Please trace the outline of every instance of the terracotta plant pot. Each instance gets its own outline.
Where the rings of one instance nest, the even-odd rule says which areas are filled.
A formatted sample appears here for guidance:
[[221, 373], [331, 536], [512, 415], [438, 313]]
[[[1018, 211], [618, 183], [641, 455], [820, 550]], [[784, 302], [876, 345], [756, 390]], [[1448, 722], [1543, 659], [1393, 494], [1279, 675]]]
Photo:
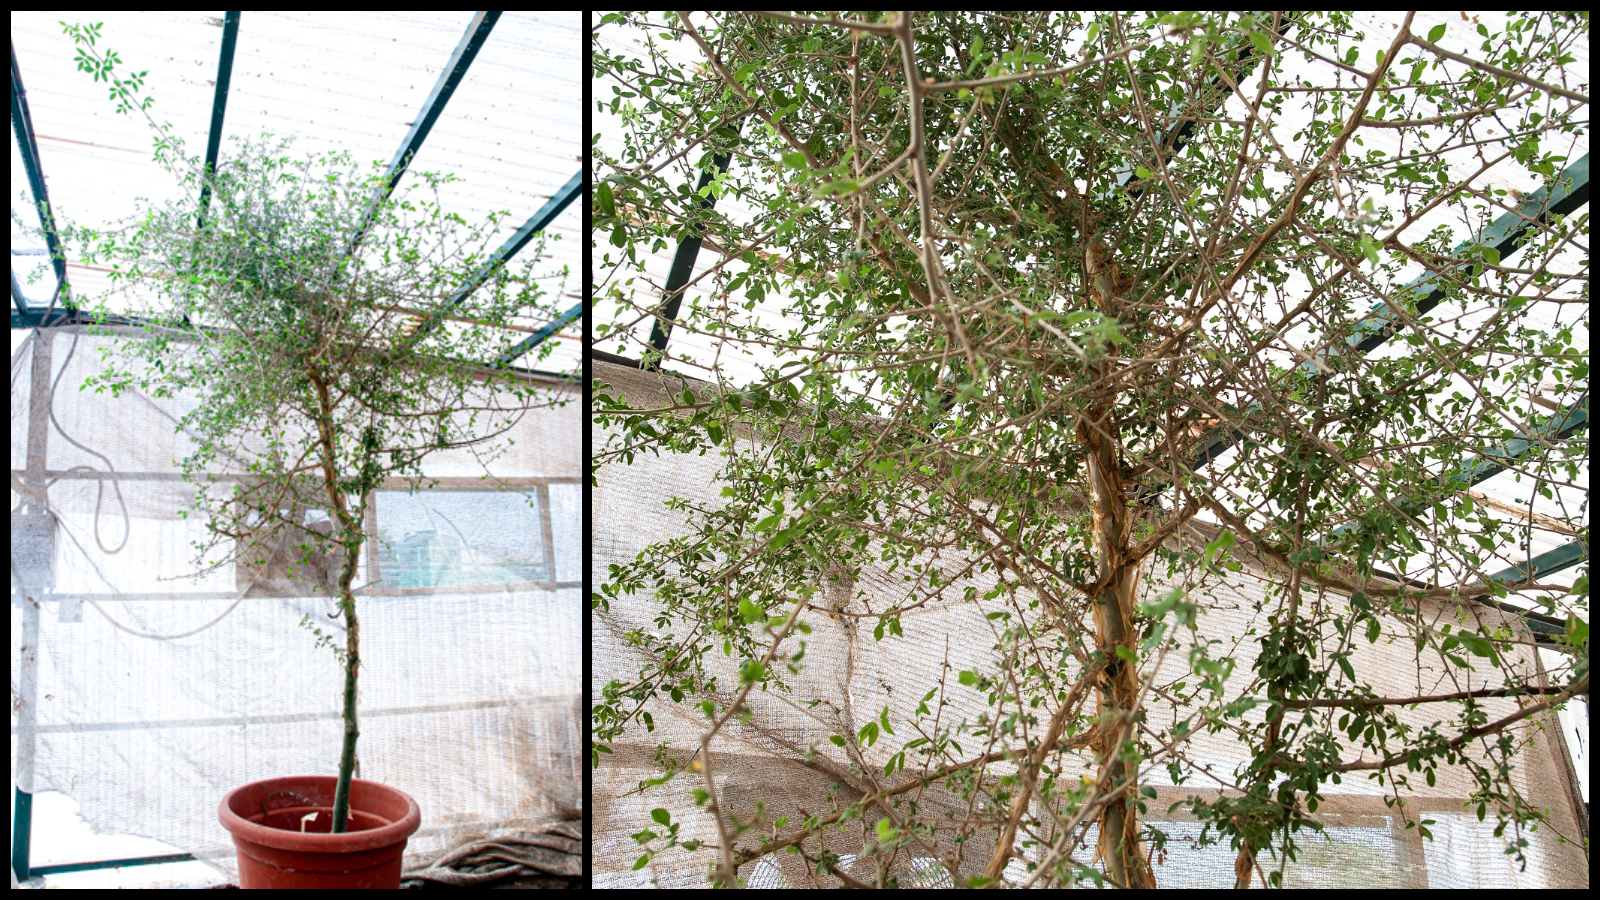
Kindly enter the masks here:
[[341, 834], [329, 834], [337, 779], [332, 776], [292, 776], [255, 782], [238, 788], [225, 797], [218, 811], [222, 826], [232, 834], [237, 850], [240, 889], [398, 889], [401, 880], [402, 856], [410, 836], [420, 827], [420, 809], [413, 799], [401, 791], [375, 782], [352, 780], [348, 830]]

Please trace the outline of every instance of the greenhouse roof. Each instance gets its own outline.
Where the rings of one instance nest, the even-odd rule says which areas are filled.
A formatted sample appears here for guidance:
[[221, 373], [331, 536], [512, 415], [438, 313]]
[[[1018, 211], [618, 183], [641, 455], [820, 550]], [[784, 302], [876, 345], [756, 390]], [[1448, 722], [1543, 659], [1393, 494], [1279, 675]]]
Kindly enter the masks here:
[[[584, 39], [579, 15], [557, 12], [316, 12], [98, 12], [72, 15], [69, 24], [103, 22], [98, 47], [117, 53], [127, 73], [147, 72], [143, 94], [156, 100], [150, 112], [198, 155], [218, 136], [223, 164], [233, 136], [273, 135], [294, 138], [296, 152], [349, 151], [359, 163], [394, 164], [405, 151], [413, 154], [405, 171], [454, 173], [459, 179], [440, 190], [442, 208], [473, 224], [505, 211], [494, 241], [513, 257], [533, 231], [550, 238], [537, 270], [547, 306], [580, 309], [583, 211], [580, 202], [584, 154], [581, 115]], [[104, 85], [76, 68], [74, 41], [63, 32], [60, 13], [34, 11], [12, 14], [13, 88], [19, 74], [26, 96], [13, 96], [13, 136], [11, 149], [13, 328], [50, 306], [57, 284], [44, 244], [17, 228], [16, 216], [28, 230], [39, 226], [19, 120], [20, 99], [51, 205], [75, 223], [107, 226], [129, 219], [141, 197], [161, 204], [177, 193], [173, 178], [152, 159], [152, 132], [140, 115], [118, 115]], [[549, 339], [556, 346], [538, 368], [567, 374], [578, 370], [583, 345], [581, 317], [529, 315], [505, 334], [507, 349]], [[65, 267], [75, 296], [94, 297], [111, 287], [105, 271], [77, 264], [69, 257]]]

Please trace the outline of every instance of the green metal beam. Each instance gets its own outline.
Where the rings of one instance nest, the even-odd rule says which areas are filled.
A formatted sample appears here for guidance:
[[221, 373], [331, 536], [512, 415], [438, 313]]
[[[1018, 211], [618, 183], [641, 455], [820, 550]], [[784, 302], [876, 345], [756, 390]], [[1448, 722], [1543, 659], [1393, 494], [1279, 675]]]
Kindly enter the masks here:
[[426, 318], [400, 345], [400, 350], [413, 346], [442, 324], [447, 316], [529, 243], [535, 235], [543, 231], [582, 194], [585, 173], [580, 169], [515, 233], [460, 287], [452, 297]]
[[1491, 575], [1490, 579], [1494, 581], [1515, 583], [1534, 580], [1540, 576], [1549, 575], [1580, 564], [1588, 558], [1586, 543], [1580, 540], [1574, 540], [1555, 549], [1531, 558], [1524, 562]]
[[56, 297], [69, 311], [73, 306], [67, 280], [65, 256], [59, 241], [51, 209], [39, 151], [13, 42], [11, 46], [11, 118], [20, 154], [22, 158], [36, 209], [39, 215], [49, 255], [57, 277]]
[[[1583, 541], [1575, 540], [1489, 576], [1490, 581], [1514, 584], [1537, 579], [1575, 566], [1588, 560], [1587, 546]], [[1565, 622], [1555, 617], [1526, 610], [1501, 602], [1488, 593], [1470, 594], [1473, 601], [1514, 615], [1521, 619], [1541, 645], [1555, 645], [1551, 649], [1562, 649], [1567, 646], [1555, 640], [1565, 635]], [[1475, 582], [1468, 588], [1483, 588], [1483, 582]]]
[[582, 316], [585, 304], [579, 303], [559, 316], [546, 326], [528, 337], [499, 358], [493, 365], [497, 368], [507, 366], [526, 353], [560, 331], [563, 327]]
[[[1567, 215], [1589, 202], [1589, 154], [1585, 155], [1560, 174], [1553, 185], [1541, 188], [1524, 198], [1515, 210], [1503, 214], [1475, 238], [1457, 245], [1453, 255], [1466, 260], [1448, 274], [1428, 272], [1404, 286], [1402, 292], [1414, 297], [1418, 315], [1431, 311], [1452, 291], [1451, 276], [1460, 277], [1470, 271], [1483, 249], [1492, 249], [1503, 259], [1519, 250], [1525, 238], [1535, 225], [1549, 220], [1552, 215]], [[1400, 329], [1404, 318], [1388, 301], [1374, 306], [1344, 342], [1347, 348], [1366, 354], [1384, 343]], [[1308, 360], [1299, 367], [1303, 373], [1314, 375], [1322, 370], [1315, 362]], [[1335, 351], [1324, 349], [1317, 358], [1325, 362]]]
[[[97, 325], [142, 328], [152, 323], [145, 319], [114, 315], [100, 315], [80, 309], [56, 309], [48, 312], [44, 307], [33, 306], [23, 313], [14, 312], [10, 315], [12, 330], [81, 325]], [[180, 330], [194, 330], [191, 325], [171, 325]], [[221, 329], [205, 328], [206, 333], [219, 334], [223, 333]]]
[[503, 11], [478, 11], [473, 17], [414, 121], [388, 166], [385, 183], [375, 194], [370, 207], [350, 239], [351, 252], [359, 245], [380, 205], [390, 196], [446, 107], [501, 15]]
[[16, 276], [14, 268], [11, 271], [11, 292], [13, 299], [15, 308], [17, 313], [25, 315], [28, 311], [29, 304], [22, 292], [21, 286]]
[[23, 312], [13, 311], [11, 315], [11, 326], [12, 330], [79, 324], [80, 320], [77, 311], [59, 308], [48, 314], [44, 308], [32, 307]]
[[32, 795], [17, 788], [14, 793], [12, 865], [14, 874], [20, 884], [29, 880], [31, 876], [29, 864], [31, 851], [32, 805]]
[[[204, 170], [208, 175], [216, 171], [218, 160], [227, 102], [230, 90], [231, 75], [241, 15], [241, 11], [226, 11], [223, 25], [224, 31], [221, 44]], [[203, 229], [208, 211], [211, 194], [211, 183], [209, 177], [204, 180], [202, 187], [198, 223]]]
[[[1167, 118], [1178, 120], [1161, 137], [1158, 152], [1164, 161], [1176, 155], [1191, 138], [1201, 119], [1208, 118], [1231, 92], [1220, 71], [1201, 90], [1216, 93], [1210, 111], [1200, 110], [1194, 115], [1186, 115], [1181, 104], [1172, 106]], [[1243, 40], [1236, 50], [1231, 73], [1235, 82], [1242, 81], [1256, 61], [1256, 48], [1253, 40]], [[1135, 178], [1137, 167], [1131, 166], [1118, 172], [1117, 179], [1119, 187], [1131, 198], [1138, 198], [1143, 192], [1146, 183]], [[1291, 27], [1296, 24], [1301, 12], [1283, 14], [1276, 32], [1279, 37], [1286, 35]], [[1275, 14], [1269, 11], [1260, 11], [1253, 13], [1259, 19], [1269, 19]]]
[[[1433, 478], [1427, 484], [1452, 492], [1463, 491], [1501, 472], [1549, 441], [1565, 439], [1588, 425], [1589, 395], [1585, 394], [1572, 404], [1536, 423], [1529, 431], [1478, 457], [1469, 457], [1454, 469]], [[1423, 499], [1405, 499], [1396, 504], [1404, 514], [1413, 515], [1427, 507], [1431, 501]], [[1338, 538], [1358, 529], [1358, 523], [1347, 523], [1331, 531], [1323, 540]]]
[[63, 864], [35, 867], [31, 871], [34, 876], [41, 876], [117, 868], [195, 861], [193, 854], [180, 853], [167, 855]]
[[13, 871], [19, 883], [25, 883], [31, 879], [48, 875], [117, 868], [195, 861], [196, 857], [187, 853], [39, 866], [31, 867], [32, 795], [19, 789], [14, 791], [14, 809], [12, 863]]
[[[703, 238], [699, 226], [690, 221], [688, 233], [679, 241], [665, 286], [660, 311], [653, 326], [648, 345], [654, 350], [646, 364], [653, 368], [659, 368], [659, 360], [664, 356], [673, 323], [679, 313], [681, 302], [692, 272]], [[728, 171], [732, 160], [731, 152], [726, 151], [713, 154], [710, 166], [703, 170], [695, 189], [696, 203], [701, 212], [709, 211], [715, 204], [715, 195], [707, 190], [717, 176]]]
[[[1458, 245], [1457, 256], [1477, 255], [1484, 248], [1493, 248], [1504, 259], [1518, 251], [1534, 226], [1549, 220], [1551, 216], [1569, 214], [1589, 202], [1589, 154], [1585, 155], [1558, 175], [1554, 185], [1542, 188], [1525, 197], [1515, 210], [1504, 214], [1477, 236]], [[1384, 343], [1401, 328], [1402, 316], [1385, 300], [1374, 306], [1344, 342], [1348, 349], [1367, 354]], [[1425, 313], [1436, 307], [1446, 296], [1451, 287], [1442, 275], [1428, 272], [1399, 289], [1416, 298], [1417, 313]], [[1244, 437], [1243, 433], [1230, 425], [1213, 430], [1204, 440], [1191, 468], [1198, 469], [1219, 457]], [[1327, 359], [1344, 351], [1324, 349], [1317, 354], [1316, 361], [1307, 360], [1297, 368], [1300, 373], [1320, 378], [1325, 370]], [[1141, 491], [1141, 502], [1150, 502], [1169, 485], [1163, 485]], [[1247, 415], [1263, 411], [1259, 405], [1253, 403], [1246, 411]], [[1471, 268], [1473, 261], [1463, 260], [1457, 273]]]

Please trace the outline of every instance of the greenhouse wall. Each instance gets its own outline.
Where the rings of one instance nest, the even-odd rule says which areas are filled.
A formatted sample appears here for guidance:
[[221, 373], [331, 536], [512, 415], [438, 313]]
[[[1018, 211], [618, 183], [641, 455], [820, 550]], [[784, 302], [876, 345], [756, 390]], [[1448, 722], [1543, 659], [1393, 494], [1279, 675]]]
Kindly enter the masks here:
[[[250, 781], [285, 775], [337, 773], [343, 669], [301, 620], [337, 635], [336, 607], [316, 578], [262, 567], [246, 573], [229, 563], [194, 579], [194, 547], [205, 532], [184, 512], [195, 492], [173, 463], [190, 449], [178, 422], [194, 401], [80, 390], [121, 336], [57, 329], [39, 332], [12, 355], [11, 445], [13, 529], [12, 764], [21, 791], [65, 793], [97, 832], [156, 838], [235, 875], [235, 849], [218, 822], [218, 804], [227, 792]], [[581, 492], [583, 407], [578, 390], [551, 383], [542, 408], [527, 412], [508, 435], [516, 442], [495, 459], [454, 451], [431, 458], [420, 493], [404, 483], [385, 484], [368, 524], [373, 546], [355, 580], [362, 620], [361, 735], [357, 776], [398, 787], [419, 801], [424, 823], [407, 848], [408, 869], [485, 832], [566, 818], [583, 812]], [[43, 514], [17, 516], [25, 498]]]

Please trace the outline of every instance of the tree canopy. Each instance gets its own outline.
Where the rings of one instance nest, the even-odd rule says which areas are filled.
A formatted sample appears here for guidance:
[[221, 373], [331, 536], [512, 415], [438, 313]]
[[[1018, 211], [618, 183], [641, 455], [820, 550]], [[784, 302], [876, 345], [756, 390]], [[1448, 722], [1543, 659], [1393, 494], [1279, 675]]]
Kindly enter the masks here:
[[[662, 806], [637, 836], [646, 856], [683, 844], [709, 855], [720, 882], [763, 853], [792, 846], [821, 872], [852, 880], [818, 838], [841, 815], [883, 817], [865, 855], [884, 863], [912, 851], [938, 857], [956, 882], [1153, 884], [1162, 835], [1141, 825], [1151, 767], [1169, 767], [1178, 785], [1197, 771], [1187, 745], [1198, 733], [1231, 737], [1248, 755], [1222, 796], [1185, 801], [1211, 836], [1238, 850], [1239, 881], [1280, 878], [1328, 783], [1370, 777], [1391, 796], [1447, 767], [1470, 773], [1478, 815], [1498, 816], [1513, 838], [1544, 815], [1520, 796], [1507, 767], [1528, 739], [1510, 727], [1587, 690], [1587, 555], [1575, 583], [1503, 570], [1551, 535], [1587, 546], [1587, 113], [1587, 14], [1538, 13], [1396, 21], [1374, 32], [1349, 13], [609, 14], [594, 32], [595, 103], [612, 128], [596, 137], [595, 246], [597, 345], [712, 384], [680, 382], [665, 409], [640, 409], [598, 384], [594, 406], [610, 441], [595, 454], [596, 478], [647, 453], [719, 453], [722, 505], [679, 502], [690, 530], [599, 576], [597, 615], [627, 596], [651, 594], [654, 626], [625, 633], [648, 665], [612, 674], [594, 714], [597, 765], [613, 742], [642, 736], [665, 705], [703, 709], [694, 781], [645, 786]], [[927, 603], [997, 601], [993, 671], [961, 671], [959, 684], [989, 692], [988, 713], [978, 721], [940, 721], [925, 702], [914, 722], [854, 721], [832, 743], [862, 799], [852, 810], [789, 813], [786, 826], [721, 813], [708, 750], [762, 692], [792, 689], [824, 582], [854, 585], [865, 566], [902, 566], [916, 586], [902, 601], [857, 594], [843, 610], [880, 641], [925, 640], [902, 615]], [[1191, 631], [1211, 587], [1246, 558], [1266, 576], [1249, 670]], [[1437, 665], [1459, 689], [1386, 695], [1350, 663], [1353, 642], [1408, 640], [1419, 675]], [[1473, 613], [1512, 593], [1562, 622], [1566, 665], [1547, 676], [1529, 664], [1527, 629]], [[705, 249], [685, 291], [664, 298], [646, 259], [691, 238]], [[955, 822], [909, 802], [904, 785], [938, 782], [975, 803]], [[716, 840], [680, 842], [670, 814], [690, 797], [716, 817]], [[1508, 505], [1473, 488], [1506, 470], [1544, 504]], [[982, 876], [966, 873], [945, 849], [981, 832]], [[1417, 730], [1394, 712], [1416, 703], [1434, 723]], [[1490, 718], [1483, 701], [1495, 691], [1521, 705]], [[869, 766], [864, 751], [882, 739], [901, 752]], [[1029, 845], [1024, 877], [1006, 868]], [[729, 657], [739, 683], [717, 679]], [[998, 579], [980, 598], [978, 572]], [[948, 556], [969, 561], [951, 580]]]

